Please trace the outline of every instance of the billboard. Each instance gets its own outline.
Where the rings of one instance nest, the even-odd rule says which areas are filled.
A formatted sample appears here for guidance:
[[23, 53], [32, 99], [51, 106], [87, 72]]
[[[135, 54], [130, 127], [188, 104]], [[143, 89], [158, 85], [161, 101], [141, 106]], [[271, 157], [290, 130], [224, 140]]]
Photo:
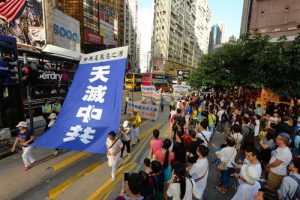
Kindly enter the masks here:
[[53, 45], [79, 52], [80, 52], [80, 26], [79, 21], [71, 17], [56, 9], [53, 12], [53, 28], [52, 32], [53, 36]]
[[44, 47], [46, 43], [45, 38], [45, 30], [43, 10], [43, 5], [42, 0], [11, 0], [9, 1], [1, 2], [0, 11], [0, 34], [11, 36], [16, 38], [18, 43], [36, 47], [40, 48]]
[[100, 44], [107, 45], [117, 46], [118, 38], [118, 17], [116, 12], [108, 7], [102, 4], [99, 4], [99, 12], [100, 32], [100, 36], [102, 39], [102, 43]]
[[85, 43], [90, 44], [100, 44], [102, 43], [102, 39], [101, 38], [98, 34], [87, 29], [84, 29], [84, 39]]
[[182, 64], [173, 62], [171, 61], [167, 61], [166, 64], [166, 74], [177, 76], [178, 75], [177, 72], [179, 70], [184, 70], [191, 69], [191, 67], [186, 66]]
[[154, 58], [153, 61], [153, 73], [158, 74], [165, 74], [166, 70], [166, 63], [165, 59], [161, 58]]

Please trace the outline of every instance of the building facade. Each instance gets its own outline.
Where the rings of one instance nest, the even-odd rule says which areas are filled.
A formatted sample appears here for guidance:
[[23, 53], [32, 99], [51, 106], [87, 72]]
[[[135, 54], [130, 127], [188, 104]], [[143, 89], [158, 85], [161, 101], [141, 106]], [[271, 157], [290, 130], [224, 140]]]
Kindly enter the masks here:
[[176, 75], [178, 68], [192, 68], [197, 66], [200, 61], [200, 57], [202, 53], [206, 53], [208, 48], [209, 29], [208, 28], [211, 14], [206, 0], [156, 0], [154, 3], [154, 11], [153, 30], [151, 50], [152, 53], [153, 73], [163, 73]]
[[125, 2], [117, 0], [74, 0], [70, 1], [66, 0], [56, 0], [58, 5], [58, 9], [70, 16], [80, 21], [80, 31], [82, 52], [88, 53], [105, 49], [109, 48], [113, 48], [119, 46], [123, 46], [124, 42], [124, 10]]
[[275, 39], [280, 37], [284, 35], [291, 39], [300, 33], [300, 1], [296, 0], [284, 0], [286, 1], [278, 0], [244, 0], [244, 4], [242, 20], [241, 27], [241, 34], [244, 34], [248, 32], [252, 32], [256, 29], [261, 33], [270, 35], [271, 38]]
[[213, 52], [215, 48], [219, 45], [223, 44], [227, 42], [227, 38], [225, 26], [223, 23], [219, 23], [217, 24], [216, 24], [211, 27], [209, 41], [209, 52]]
[[137, 43], [138, 39], [137, 36], [138, 26], [137, 28], [138, 22], [138, 1], [136, 0], [125, 0], [125, 15], [124, 22], [125, 26], [124, 33], [124, 45], [128, 45], [129, 46], [128, 53], [128, 69], [132, 71], [140, 70], [139, 69], [138, 63], [139, 57], [137, 53]]

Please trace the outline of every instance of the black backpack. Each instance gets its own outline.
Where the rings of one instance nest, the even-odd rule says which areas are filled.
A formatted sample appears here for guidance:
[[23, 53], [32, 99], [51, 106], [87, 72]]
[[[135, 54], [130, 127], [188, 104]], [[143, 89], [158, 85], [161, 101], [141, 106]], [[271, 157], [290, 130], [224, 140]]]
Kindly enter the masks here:
[[228, 115], [224, 110], [224, 112], [221, 117], [221, 122], [227, 122], [228, 120]]
[[244, 141], [244, 146], [254, 146], [254, 130], [248, 127], [247, 127], [249, 130], [249, 132], [246, 137]]
[[180, 115], [180, 117], [179, 115], [176, 121], [176, 122], [180, 127], [184, 127], [185, 123], [185, 119]]
[[300, 200], [300, 179], [293, 175], [289, 175], [289, 177], [290, 177], [298, 183], [297, 189], [295, 193], [291, 199]]

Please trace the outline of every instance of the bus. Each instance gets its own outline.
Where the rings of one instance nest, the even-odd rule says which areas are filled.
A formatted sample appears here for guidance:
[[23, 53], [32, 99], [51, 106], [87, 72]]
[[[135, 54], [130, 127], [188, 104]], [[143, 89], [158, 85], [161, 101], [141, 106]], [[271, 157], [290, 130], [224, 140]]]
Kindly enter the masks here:
[[125, 76], [125, 80], [124, 87], [126, 90], [139, 91], [141, 90], [141, 86], [142, 76], [140, 73], [127, 73]]
[[0, 102], [0, 129], [5, 128], [15, 129], [16, 124], [22, 119], [24, 118], [23, 114], [22, 95], [22, 90], [20, 82], [19, 70], [18, 61], [18, 55], [16, 39], [5, 35], [0, 35], [0, 95], [1, 93]]

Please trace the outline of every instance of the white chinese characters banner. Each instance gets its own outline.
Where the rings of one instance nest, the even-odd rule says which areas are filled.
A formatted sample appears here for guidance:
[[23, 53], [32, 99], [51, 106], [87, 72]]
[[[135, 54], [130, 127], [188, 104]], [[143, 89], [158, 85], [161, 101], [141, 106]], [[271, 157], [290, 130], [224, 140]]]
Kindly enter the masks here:
[[105, 142], [109, 132], [113, 131], [117, 132], [120, 124], [120, 116], [122, 102], [123, 84], [127, 53], [127, 47], [117, 48], [83, 55], [72, 84], [57, 120], [53, 127], [47, 131], [44, 135], [34, 142], [34, 146], [41, 146], [46, 147], [100, 153], [106, 153], [106, 147]]
[[133, 112], [133, 110], [138, 111], [140, 115], [143, 119], [154, 120], [156, 120], [158, 116], [159, 107], [158, 105], [154, 105], [138, 103], [136, 102], [132, 103], [132, 101], [129, 101], [128, 103], [127, 112], [132, 114]]
[[152, 85], [149, 86], [141, 85], [142, 96], [147, 97], [151, 97], [155, 99], [158, 99], [158, 101], [161, 97], [161, 90], [156, 90], [156, 88]]
[[190, 86], [184, 85], [174, 85], [172, 86], [174, 91], [179, 92], [186, 92], [190, 90], [192, 88]]

